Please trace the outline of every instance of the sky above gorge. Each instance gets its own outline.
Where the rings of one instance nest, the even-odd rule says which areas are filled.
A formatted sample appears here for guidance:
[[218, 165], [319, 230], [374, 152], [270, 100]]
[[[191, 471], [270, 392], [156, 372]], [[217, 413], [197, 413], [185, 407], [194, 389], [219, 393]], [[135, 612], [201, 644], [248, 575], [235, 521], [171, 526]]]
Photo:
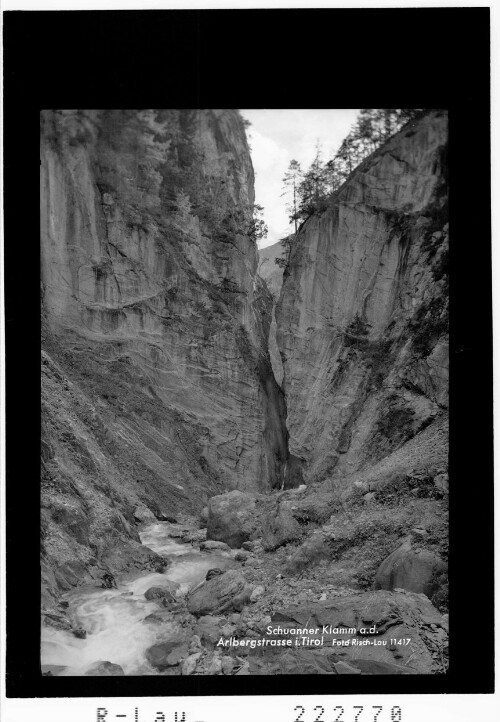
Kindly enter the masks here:
[[283, 189], [282, 179], [292, 158], [300, 162], [303, 170], [307, 170], [313, 159], [318, 139], [322, 147], [324, 161], [332, 157], [349, 131], [356, 118], [358, 109], [242, 109], [240, 114], [252, 124], [247, 130], [255, 174], [256, 203], [264, 207], [264, 219], [269, 228], [268, 237], [259, 243], [259, 247], [264, 247], [275, 243], [292, 230], [286, 209], [286, 198], [282, 197]]

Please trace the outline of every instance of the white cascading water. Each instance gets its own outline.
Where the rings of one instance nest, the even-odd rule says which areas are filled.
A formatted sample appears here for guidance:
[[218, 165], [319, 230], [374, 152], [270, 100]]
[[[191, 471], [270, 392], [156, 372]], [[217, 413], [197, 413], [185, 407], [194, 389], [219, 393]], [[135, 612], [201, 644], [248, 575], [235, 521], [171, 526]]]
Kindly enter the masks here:
[[153, 586], [160, 586], [169, 580], [179, 583], [181, 594], [202, 581], [210, 568], [234, 566], [231, 554], [218, 551], [205, 552], [174, 540], [169, 535], [175, 527], [167, 522], [158, 522], [144, 529], [140, 535], [143, 544], [170, 561], [164, 574], [145, 572], [118, 582], [118, 589], [83, 589], [68, 593], [64, 598], [68, 601], [72, 619], [87, 631], [87, 638], [78, 639], [70, 632], [42, 626], [41, 649], [41, 664], [65, 667], [55, 672], [63, 676], [80, 676], [98, 661], [106, 661], [120, 665], [126, 675], [144, 675], [159, 674], [148, 663], [145, 656], [146, 651], [151, 645], [177, 635], [179, 628], [175, 622], [158, 625], [143, 623], [146, 617], [160, 608], [155, 602], [147, 601], [144, 596], [145, 591]]

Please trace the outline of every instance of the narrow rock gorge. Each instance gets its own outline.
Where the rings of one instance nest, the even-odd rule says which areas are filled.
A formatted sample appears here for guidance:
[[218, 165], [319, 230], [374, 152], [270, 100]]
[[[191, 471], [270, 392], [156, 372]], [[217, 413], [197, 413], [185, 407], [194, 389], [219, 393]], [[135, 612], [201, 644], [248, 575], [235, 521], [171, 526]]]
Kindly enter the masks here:
[[[443, 111], [424, 112], [363, 161], [329, 199], [326, 208], [309, 216], [294, 237], [284, 270], [274, 262], [284, 252], [280, 243], [258, 251], [254, 214], [254, 175], [243, 119], [237, 110], [43, 111], [41, 121], [42, 486], [41, 491], [42, 577], [42, 670], [48, 675], [199, 674], [412, 674], [445, 672], [447, 649], [447, 497], [448, 320], [447, 117]], [[319, 628], [300, 649], [291, 648], [294, 630], [306, 623]], [[394, 638], [412, 639], [405, 647], [393, 643]]]
[[367, 480], [415, 468], [438, 471], [446, 467], [447, 448], [445, 441], [448, 398], [448, 344], [447, 277], [448, 243], [446, 159], [447, 125], [445, 114], [433, 112], [407, 127], [361, 164], [334, 197], [327, 211], [306, 221], [293, 246], [277, 310], [277, 338], [283, 362], [291, 449], [303, 460], [306, 483], [332, 478], [347, 487], [353, 477]]

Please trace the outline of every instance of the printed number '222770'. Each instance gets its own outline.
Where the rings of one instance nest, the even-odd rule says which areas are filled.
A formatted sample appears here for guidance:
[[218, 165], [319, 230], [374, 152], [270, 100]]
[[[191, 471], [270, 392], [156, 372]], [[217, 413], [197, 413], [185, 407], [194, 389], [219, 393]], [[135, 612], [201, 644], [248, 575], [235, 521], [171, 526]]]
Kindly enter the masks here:
[[293, 710], [298, 713], [293, 722], [402, 722], [402, 709], [398, 706], [394, 706], [386, 709], [385, 714], [383, 706], [374, 706], [370, 707], [358, 706], [354, 706], [350, 709], [337, 705], [329, 713], [321, 706], [317, 706], [312, 709], [312, 713], [307, 720], [306, 713], [306, 708], [302, 706], [296, 706]]

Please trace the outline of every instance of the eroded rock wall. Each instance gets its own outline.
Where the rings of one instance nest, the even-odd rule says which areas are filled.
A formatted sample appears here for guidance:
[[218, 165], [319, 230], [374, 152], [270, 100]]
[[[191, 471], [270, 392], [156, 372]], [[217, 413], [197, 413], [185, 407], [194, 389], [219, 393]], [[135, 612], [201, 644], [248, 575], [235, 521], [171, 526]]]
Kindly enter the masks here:
[[[441, 440], [447, 414], [448, 394], [448, 246], [446, 150], [447, 146], [447, 116], [437, 110], [408, 125], [359, 166], [332, 199], [328, 210], [305, 221], [294, 245], [277, 309], [278, 342], [284, 367], [284, 389], [287, 402], [291, 452], [304, 459], [304, 475], [307, 482], [348, 478], [390, 457], [427, 427], [430, 441], [410, 463], [412, 470], [434, 462], [435, 457], [446, 466], [446, 452]], [[440, 448], [437, 456], [431, 428], [435, 427]]]
[[208, 497], [230, 488], [259, 491], [283, 485], [287, 454], [284, 402], [271, 370], [267, 344], [272, 305], [270, 293], [257, 275], [257, 249], [252, 233], [253, 171], [241, 117], [233, 110], [173, 111], [43, 111], [41, 129], [41, 223], [43, 346], [45, 354], [43, 381], [45, 464], [42, 496], [45, 549], [50, 566], [100, 560], [103, 552], [96, 538], [138, 539], [133, 529], [133, 508], [139, 502], [164, 513], [201, 508]]

